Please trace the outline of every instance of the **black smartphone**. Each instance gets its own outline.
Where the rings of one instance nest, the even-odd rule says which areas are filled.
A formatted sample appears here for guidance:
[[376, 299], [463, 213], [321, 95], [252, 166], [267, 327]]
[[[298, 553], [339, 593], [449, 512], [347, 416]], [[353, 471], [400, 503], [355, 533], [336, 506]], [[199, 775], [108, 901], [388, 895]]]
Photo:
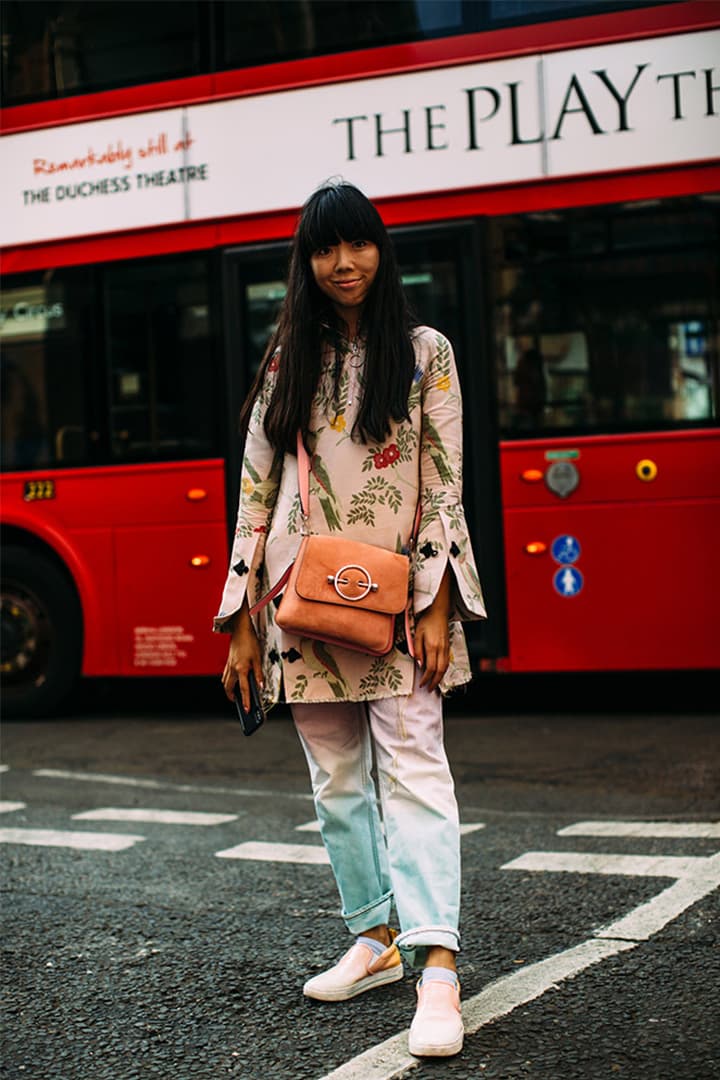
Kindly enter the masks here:
[[251, 699], [251, 706], [249, 712], [244, 709], [238, 683], [235, 686], [234, 695], [237, 712], [244, 735], [248, 736], [254, 733], [264, 723], [264, 713], [255, 677], [252, 669], [248, 676]]

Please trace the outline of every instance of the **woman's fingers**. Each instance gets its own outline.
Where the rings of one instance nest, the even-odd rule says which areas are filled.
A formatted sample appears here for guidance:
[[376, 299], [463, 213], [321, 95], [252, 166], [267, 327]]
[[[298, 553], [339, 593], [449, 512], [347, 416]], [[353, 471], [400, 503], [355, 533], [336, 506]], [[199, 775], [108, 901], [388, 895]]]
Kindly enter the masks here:
[[251, 626], [238, 621], [233, 632], [222, 680], [226, 695], [231, 702], [234, 698], [236, 686], [239, 690], [243, 706], [247, 712], [251, 705], [251, 698], [249, 682], [249, 672], [253, 671], [258, 686], [262, 686], [262, 663], [259, 645], [254, 630]]
[[424, 633], [418, 633], [415, 643], [416, 655], [418, 659], [422, 658], [421, 664], [423, 671], [419, 686], [426, 687], [431, 692], [437, 689], [449, 665], [449, 644], [444, 636], [438, 641], [428, 640]]

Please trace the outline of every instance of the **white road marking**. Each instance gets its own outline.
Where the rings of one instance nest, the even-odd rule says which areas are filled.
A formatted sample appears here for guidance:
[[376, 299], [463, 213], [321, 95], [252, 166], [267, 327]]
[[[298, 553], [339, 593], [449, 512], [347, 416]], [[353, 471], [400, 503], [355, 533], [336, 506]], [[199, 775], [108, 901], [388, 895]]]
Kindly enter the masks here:
[[72, 815], [74, 820], [102, 821], [120, 821], [177, 825], [212, 826], [236, 820], [239, 815], [198, 812], [135, 808], [127, 808], [105, 807]]
[[256, 842], [246, 842], [233, 847], [215, 853], [217, 857], [222, 858], [309, 864], [320, 864], [329, 865], [329, 859], [324, 847], [295, 844]]
[[16, 811], [25, 808], [26, 804], [22, 802], [0, 801], [0, 813], [7, 813]]
[[0, 773], [3, 773], [9, 771], [9, 765], [5, 764], [1, 764], [0, 767]]
[[574, 824], [558, 830], [557, 835], [566, 836], [630, 837], [635, 838], [686, 838], [691, 839], [720, 838], [720, 822], [676, 822], [662, 821], [658, 822], [636, 821], [587, 821]]
[[708, 860], [703, 857], [688, 857], [645, 855], [588, 854], [564, 852], [529, 852], [502, 866], [501, 869], [612, 875], [648, 876], [678, 878], [696, 874]]
[[627, 939], [636, 941], [647, 940], [689, 907], [720, 886], [720, 854], [698, 861], [704, 864], [698, 867], [697, 872], [682, 878], [620, 919], [596, 931], [595, 936], [599, 938]]
[[74, 831], [66, 831], [43, 829], [20, 829], [2, 828], [0, 832], [0, 843], [6, 843], [39, 846], [60, 847], [87, 850], [119, 851], [124, 850], [145, 839], [143, 836], [127, 834], [114, 834]]
[[470, 823], [466, 824], [460, 824], [460, 831], [461, 835], [467, 835], [471, 833], [485, 828], [486, 827], [484, 823]]
[[207, 785], [198, 785], [180, 784], [150, 779], [52, 769], [39, 769], [33, 771], [33, 776], [96, 783], [103, 783], [159, 790], [167, 790], [192, 793], [191, 792], [230, 795], [244, 797], [250, 797], [298, 799], [308, 801], [312, 801], [312, 794], [284, 792], [264, 789], [230, 788]]

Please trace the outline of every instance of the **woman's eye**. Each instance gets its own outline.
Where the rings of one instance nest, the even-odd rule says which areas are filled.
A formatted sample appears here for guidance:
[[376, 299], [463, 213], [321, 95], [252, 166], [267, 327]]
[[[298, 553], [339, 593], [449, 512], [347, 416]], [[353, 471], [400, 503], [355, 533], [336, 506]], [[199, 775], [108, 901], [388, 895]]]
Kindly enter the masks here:
[[331, 247], [324, 247], [318, 248], [315, 254], [318, 257], [322, 257], [327, 256], [331, 251]]
[[353, 247], [360, 249], [366, 247], [368, 242], [365, 240], [357, 240], [353, 242]]

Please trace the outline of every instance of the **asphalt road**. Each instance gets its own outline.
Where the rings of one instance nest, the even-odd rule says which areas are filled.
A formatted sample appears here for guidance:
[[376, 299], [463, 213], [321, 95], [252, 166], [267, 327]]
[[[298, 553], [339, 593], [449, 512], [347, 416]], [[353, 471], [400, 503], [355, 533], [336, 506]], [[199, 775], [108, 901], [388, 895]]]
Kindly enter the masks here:
[[312, 823], [304, 761], [287, 714], [279, 709], [255, 737], [244, 739], [214, 685], [204, 681], [193, 686], [104, 691], [55, 721], [8, 722], [4, 725], [2, 791], [3, 1048], [0, 1075], [8, 1080], [132, 1080], [136, 1079], [385, 1080], [406, 1074], [412, 1077], [673, 1080], [716, 1080], [720, 1073], [720, 720], [706, 698], [693, 711], [656, 708], [645, 695], [643, 710], [577, 707], [566, 691], [554, 701], [534, 691], [521, 709], [508, 693], [502, 703], [478, 692], [448, 708], [447, 739], [464, 824], [463, 945], [460, 968], [468, 1034], [463, 1054], [452, 1060], [417, 1062], [407, 1056], [404, 1034], [414, 1011], [414, 976], [348, 1003], [320, 1004], [302, 998], [302, 981], [332, 962], [350, 943], [340, 921], [334, 884]]

